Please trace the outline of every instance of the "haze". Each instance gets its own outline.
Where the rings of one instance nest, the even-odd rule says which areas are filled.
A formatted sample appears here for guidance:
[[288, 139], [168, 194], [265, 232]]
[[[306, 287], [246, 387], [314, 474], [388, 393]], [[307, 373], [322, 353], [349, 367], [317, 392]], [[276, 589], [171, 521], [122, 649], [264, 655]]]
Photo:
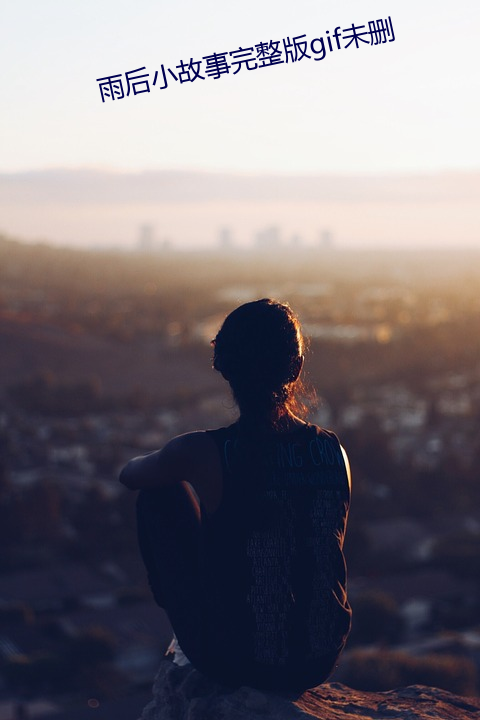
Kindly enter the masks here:
[[311, 247], [326, 244], [335, 248], [360, 247], [408, 248], [419, 247], [478, 247], [480, 222], [480, 173], [456, 172], [412, 175], [339, 176], [318, 176], [252, 175], [175, 172], [115, 173], [92, 171], [50, 171], [0, 176], [0, 212], [3, 224], [18, 236], [92, 248], [109, 247], [149, 249], [225, 246], [247, 248], [258, 245]]
[[[181, 247], [216, 243], [223, 226], [240, 245], [248, 245], [263, 227], [277, 226], [286, 243], [297, 234], [305, 244], [313, 244], [327, 231], [339, 246], [478, 246], [480, 225], [477, 206], [480, 153], [478, 134], [480, 115], [476, 73], [479, 57], [476, 30], [480, 7], [464, 0], [456, 3], [366, 0], [362, 2], [252, 2], [157, 3], [149, 0], [136, 3], [88, 0], [80, 4], [28, 0], [5, 7], [2, 20], [2, 112], [0, 116], [0, 231], [24, 239], [45, 239], [59, 244], [136, 246], [141, 225], [151, 225], [155, 237]], [[329, 52], [320, 63], [312, 59], [183, 84], [170, 80], [169, 88], [102, 103], [97, 78], [145, 67], [151, 82], [155, 71], [210, 54], [303, 34], [309, 39], [379, 18], [391, 17], [396, 40], [376, 46], [364, 45]], [[63, 183], [75, 188], [77, 179], [37, 175], [32, 179], [49, 186], [48, 198], [30, 200], [22, 173], [57, 170], [107, 170], [112, 173], [185, 172], [178, 179], [178, 191], [195, 184], [195, 199], [179, 201], [149, 193], [119, 202], [64, 198]], [[297, 184], [291, 197], [248, 198], [232, 190], [229, 199], [202, 197], [203, 188], [226, 177], [234, 190], [247, 178], [266, 184], [275, 178]], [[308, 178], [336, 188], [335, 198], [310, 192]], [[368, 198], [349, 193], [350, 181], [369, 188]], [[403, 189], [419, 185], [430, 189], [405, 199]], [[119, 179], [101, 176], [107, 186]], [[379, 198], [384, 184], [390, 199]]]

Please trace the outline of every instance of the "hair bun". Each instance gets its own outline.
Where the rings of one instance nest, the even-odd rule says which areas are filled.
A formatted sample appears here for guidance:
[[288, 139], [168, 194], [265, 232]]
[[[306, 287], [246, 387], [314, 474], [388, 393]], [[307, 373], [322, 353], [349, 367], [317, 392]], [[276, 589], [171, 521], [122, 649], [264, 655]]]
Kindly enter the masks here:
[[212, 344], [214, 348], [213, 367], [227, 379], [231, 386], [241, 411], [245, 409], [278, 413], [288, 409], [288, 402], [293, 396], [293, 388], [300, 372], [303, 357], [304, 343], [299, 321], [289, 306], [270, 299], [263, 299], [242, 305], [228, 315]]

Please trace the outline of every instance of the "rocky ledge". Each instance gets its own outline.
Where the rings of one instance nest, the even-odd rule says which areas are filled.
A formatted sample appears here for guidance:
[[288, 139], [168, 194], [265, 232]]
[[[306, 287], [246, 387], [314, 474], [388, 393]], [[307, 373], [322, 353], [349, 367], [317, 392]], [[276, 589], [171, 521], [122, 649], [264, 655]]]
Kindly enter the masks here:
[[480, 698], [464, 698], [443, 690], [419, 685], [378, 693], [357, 691], [338, 683], [327, 683], [305, 693], [294, 702], [272, 694], [260, 692], [244, 686], [233, 692], [208, 680], [189, 665], [180, 667], [165, 659], [161, 664], [153, 686], [154, 699], [145, 708], [139, 720], [249, 720], [273, 718], [277, 720], [295, 720], [317, 718], [327, 720], [480, 720]]

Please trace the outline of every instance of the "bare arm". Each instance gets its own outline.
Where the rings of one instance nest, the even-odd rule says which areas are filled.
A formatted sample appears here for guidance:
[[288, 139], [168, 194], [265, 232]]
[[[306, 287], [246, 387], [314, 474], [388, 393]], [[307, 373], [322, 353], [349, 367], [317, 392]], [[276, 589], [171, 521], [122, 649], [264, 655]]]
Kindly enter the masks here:
[[199, 431], [175, 437], [160, 450], [130, 460], [121, 471], [119, 481], [126, 487], [131, 490], [151, 489], [164, 487], [180, 482], [187, 482], [191, 484], [209, 512], [214, 512], [220, 501], [222, 490], [222, 473], [219, 455], [213, 440], [204, 432]]
[[[146, 489], [170, 485], [182, 479], [182, 467], [186, 464], [184, 456], [188, 451], [188, 435], [176, 437], [161, 449], [143, 456], [135, 457], [126, 464], [120, 472], [119, 481], [128, 488], [132, 490]], [[183, 479], [187, 479], [184, 475]]]
[[136, 457], [130, 460], [122, 469], [119, 476], [119, 481], [126, 487], [133, 490], [149, 487], [155, 487], [158, 482], [158, 460], [161, 450], [142, 456]]

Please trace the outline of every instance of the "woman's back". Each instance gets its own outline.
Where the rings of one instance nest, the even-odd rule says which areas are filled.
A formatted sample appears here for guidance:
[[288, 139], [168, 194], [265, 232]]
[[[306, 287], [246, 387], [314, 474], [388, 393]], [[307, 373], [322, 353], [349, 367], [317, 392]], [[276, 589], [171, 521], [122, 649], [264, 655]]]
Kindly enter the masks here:
[[[346, 577], [343, 543], [350, 500], [349, 462], [335, 435], [302, 421], [301, 384], [299, 377], [303, 367], [304, 340], [298, 320], [288, 306], [266, 298], [241, 306], [228, 315], [213, 342], [213, 366], [228, 382], [241, 413], [238, 422], [227, 428], [191, 433], [173, 439], [161, 451], [131, 461], [122, 472], [121, 481], [129, 488], [146, 490], [139, 497], [139, 543], [155, 599], [167, 612], [186, 656], [198, 668], [213, 679], [233, 685], [245, 684], [267, 689], [300, 691], [319, 684], [331, 673], [348, 636], [351, 615], [346, 596]], [[194, 485], [200, 504], [190, 494], [184, 482]]]
[[222, 461], [223, 491], [219, 508], [204, 524], [204, 588], [209, 620], [204, 626], [213, 664], [219, 657], [223, 660], [214, 672], [225, 680], [274, 689], [309, 687], [321, 683], [332, 670], [332, 662], [343, 648], [350, 626], [350, 610], [346, 598], [346, 573], [342, 549], [350, 497], [349, 483], [342, 453], [336, 436], [312, 425], [302, 424], [290, 433], [253, 434], [243, 430], [238, 422], [230, 427], [208, 432], [216, 443]]

